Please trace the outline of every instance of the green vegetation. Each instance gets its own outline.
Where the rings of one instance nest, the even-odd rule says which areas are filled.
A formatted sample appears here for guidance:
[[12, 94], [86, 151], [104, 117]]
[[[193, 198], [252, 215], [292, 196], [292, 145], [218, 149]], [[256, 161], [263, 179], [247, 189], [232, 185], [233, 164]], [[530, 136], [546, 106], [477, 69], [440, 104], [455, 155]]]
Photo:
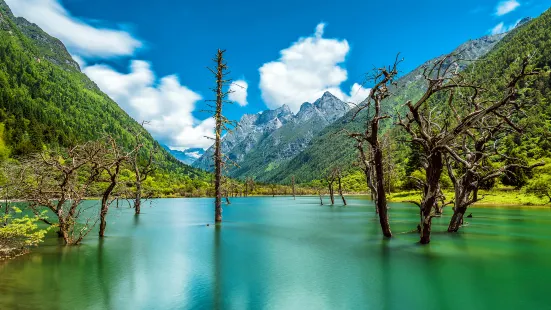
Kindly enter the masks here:
[[163, 196], [206, 195], [208, 183], [209, 174], [181, 163], [160, 146], [143, 127], [129, 116], [82, 73], [60, 41], [48, 35], [35, 25], [21, 18], [15, 18], [2, 1], [0, 8], [0, 96], [0, 160], [8, 158], [20, 158], [49, 149], [68, 147], [87, 141], [96, 140], [107, 134], [115, 138], [120, 146], [126, 149], [131, 149], [134, 143], [134, 133], [140, 133], [144, 155], [155, 149], [154, 162], [157, 169], [153, 177], [149, 181], [152, 196]]

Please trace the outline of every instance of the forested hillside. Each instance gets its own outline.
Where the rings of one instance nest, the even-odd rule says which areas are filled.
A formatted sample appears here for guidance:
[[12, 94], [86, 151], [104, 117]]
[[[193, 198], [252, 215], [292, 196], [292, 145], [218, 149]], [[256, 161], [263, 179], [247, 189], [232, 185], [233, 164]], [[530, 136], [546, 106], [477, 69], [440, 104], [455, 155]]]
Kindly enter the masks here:
[[181, 163], [160, 146], [142, 126], [127, 114], [86, 76], [82, 73], [61, 42], [45, 33], [37, 26], [21, 18], [15, 18], [5, 3], [0, 0], [0, 129], [1, 135], [0, 152], [4, 158], [11, 157], [16, 158], [38, 152], [49, 148], [64, 147], [100, 138], [105, 135], [113, 136], [123, 148], [130, 148], [134, 143], [135, 132], [140, 134], [144, 154], [155, 148], [155, 163], [159, 169], [158, 176], [165, 175], [161, 178], [166, 186], [184, 186], [193, 179], [206, 181], [199, 184], [195, 181], [193, 187], [200, 187], [208, 183], [206, 173]]

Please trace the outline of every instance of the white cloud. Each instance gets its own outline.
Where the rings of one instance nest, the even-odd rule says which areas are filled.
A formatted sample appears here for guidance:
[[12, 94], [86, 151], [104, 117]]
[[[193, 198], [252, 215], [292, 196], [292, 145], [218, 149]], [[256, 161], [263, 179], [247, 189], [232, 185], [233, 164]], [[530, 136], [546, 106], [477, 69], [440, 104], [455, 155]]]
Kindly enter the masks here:
[[195, 118], [192, 114], [198, 101], [202, 100], [201, 96], [188, 88], [181, 85], [177, 76], [173, 75], [163, 77], [158, 82], [148, 62], [135, 60], [131, 62], [130, 72], [125, 74], [116, 71], [112, 68], [104, 65], [96, 65], [84, 68], [83, 72], [96, 82], [98, 86], [123, 108], [133, 118], [138, 121], [149, 121], [147, 128], [156, 139], [174, 149], [184, 149], [197, 147], [207, 148], [213, 143], [204, 136], [213, 136], [214, 120], [210, 118], [201, 121]]
[[350, 93], [350, 95], [345, 100], [350, 103], [357, 105], [359, 104], [369, 96], [371, 89], [367, 88], [365, 88], [361, 85], [357, 83], [354, 83], [351, 88]]
[[121, 30], [104, 28], [96, 28], [71, 15], [57, 0], [6, 0], [7, 4], [11, 7], [14, 15], [23, 17], [39, 26], [45, 31], [51, 35], [59, 39], [73, 52], [81, 56], [102, 58], [120, 56], [130, 55], [134, 54], [135, 50], [141, 47], [142, 43], [127, 32]]
[[229, 95], [229, 100], [237, 102], [240, 106], [245, 106], [248, 104], [247, 100], [247, 96], [248, 84], [246, 81], [242, 80], [236, 80], [231, 84], [229, 89], [231, 93]]
[[321, 23], [316, 26], [315, 32], [312, 36], [301, 38], [290, 46], [280, 52], [281, 56], [279, 60], [266, 63], [259, 69], [260, 75], [260, 88], [262, 97], [269, 108], [276, 108], [286, 104], [296, 113], [304, 102], [313, 102], [322, 96], [324, 92], [328, 91], [338, 98], [346, 102], [358, 104], [368, 96], [369, 90], [354, 82], [348, 94], [341, 90], [341, 84], [347, 80], [347, 70], [341, 67], [350, 49], [347, 40], [329, 39], [323, 38], [325, 24]]
[[314, 35], [299, 40], [280, 52], [281, 56], [279, 60], [266, 63], [260, 68], [260, 88], [263, 99], [269, 108], [276, 108], [286, 103], [294, 112], [299, 110], [302, 103], [307, 101], [312, 102], [321, 96], [325, 91], [329, 91], [341, 99], [345, 97], [340, 88], [341, 83], [347, 80], [347, 71], [339, 65], [344, 61], [350, 49], [347, 40], [329, 39], [322, 38], [325, 26], [322, 22], [317, 27]]
[[519, 19], [518, 21], [512, 24], [508, 25], [506, 25], [502, 22], [497, 25], [493, 28], [492, 27], [491, 33], [492, 35], [504, 33], [513, 30], [520, 21]]
[[496, 9], [496, 13], [494, 13], [498, 16], [501, 16], [509, 13], [513, 11], [519, 7], [520, 3], [516, 0], [509, 0], [507, 1], [503, 1], [499, 3]]

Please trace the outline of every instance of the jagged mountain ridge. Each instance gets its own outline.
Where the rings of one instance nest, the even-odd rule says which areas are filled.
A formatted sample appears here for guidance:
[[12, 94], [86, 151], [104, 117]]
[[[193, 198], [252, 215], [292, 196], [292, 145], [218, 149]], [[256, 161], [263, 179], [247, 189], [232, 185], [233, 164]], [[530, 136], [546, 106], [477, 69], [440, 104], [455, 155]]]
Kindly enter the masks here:
[[[284, 105], [274, 110], [269, 110], [256, 114], [245, 114], [239, 122], [235, 130], [224, 137], [222, 143], [222, 150], [230, 159], [239, 165], [239, 167], [230, 167], [228, 172], [231, 177], [245, 177], [253, 174], [251, 170], [260, 171], [269, 169], [280, 162], [290, 159], [304, 149], [315, 135], [324, 128], [349, 111], [349, 106], [327, 91], [324, 95], [313, 103], [304, 102], [297, 114], [293, 114], [288, 106]], [[194, 163], [195, 167], [207, 170], [212, 170], [212, 159], [213, 149], [211, 146], [201, 158]]]

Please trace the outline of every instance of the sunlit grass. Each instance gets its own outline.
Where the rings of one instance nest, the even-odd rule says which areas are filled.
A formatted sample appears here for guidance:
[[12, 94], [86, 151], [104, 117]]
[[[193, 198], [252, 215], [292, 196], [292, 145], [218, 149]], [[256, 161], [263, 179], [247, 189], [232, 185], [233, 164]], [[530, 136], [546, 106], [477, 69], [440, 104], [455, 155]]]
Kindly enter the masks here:
[[[527, 194], [520, 190], [502, 189], [494, 189], [496, 190], [482, 191], [479, 192], [479, 197], [485, 197], [474, 205], [481, 206], [490, 206], [494, 205], [507, 206], [547, 206], [551, 207], [551, 204], [548, 203], [548, 199], [535, 197], [537, 196]], [[420, 201], [420, 195], [418, 191], [401, 191], [403, 192], [392, 193], [389, 197], [389, 201], [395, 202]], [[453, 199], [454, 195], [453, 191], [444, 190], [444, 194], [448, 200]]]

